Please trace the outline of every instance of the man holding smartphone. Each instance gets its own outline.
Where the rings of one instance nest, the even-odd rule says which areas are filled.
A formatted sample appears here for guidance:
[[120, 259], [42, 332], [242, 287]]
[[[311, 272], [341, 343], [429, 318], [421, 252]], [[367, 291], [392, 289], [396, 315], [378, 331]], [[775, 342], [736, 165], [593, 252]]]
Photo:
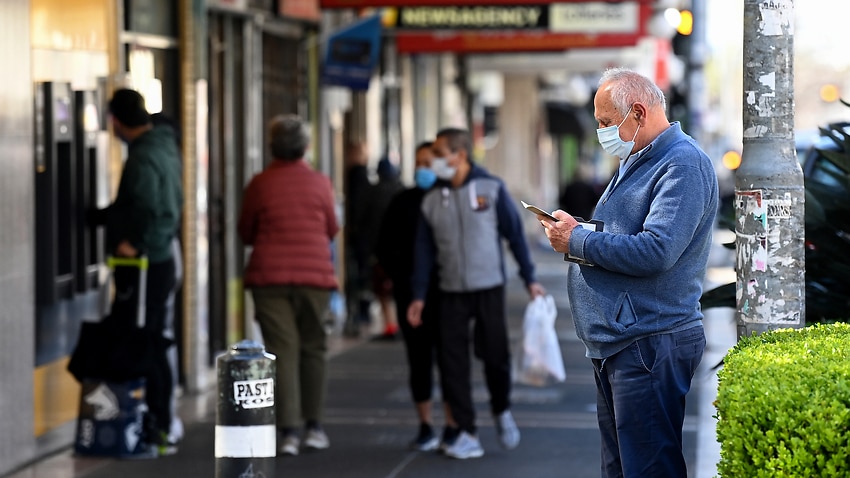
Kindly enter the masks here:
[[668, 122], [664, 94], [650, 79], [627, 69], [610, 69], [602, 75], [594, 101], [599, 140], [606, 152], [620, 159], [620, 168], [597, 204], [593, 219], [604, 221], [604, 232], [580, 228], [575, 218], [563, 211], [554, 211], [557, 222], [538, 215], [553, 248], [590, 264], [569, 267], [568, 291], [577, 334], [586, 347], [586, 356], [592, 360], [597, 386], [597, 412], [602, 444], [602, 477], [630, 478], [688, 476], [681, 445], [686, 399], [695, 370], [701, 360], [706, 343], [699, 301], [701, 296], [718, 203], [718, 187], [713, 162], [677, 122]]

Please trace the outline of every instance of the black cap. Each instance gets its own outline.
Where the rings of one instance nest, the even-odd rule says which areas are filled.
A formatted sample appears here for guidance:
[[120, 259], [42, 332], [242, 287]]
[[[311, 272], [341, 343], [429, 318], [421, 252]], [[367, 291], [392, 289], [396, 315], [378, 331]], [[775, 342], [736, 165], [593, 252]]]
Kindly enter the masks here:
[[389, 158], [385, 156], [378, 162], [377, 169], [377, 173], [380, 178], [386, 178], [390, 179], [398, 177], [398, 170], [395, 165], [393, 165]]
[[112, 115], [125, 126], [130, 127], [142, 126], [148, 124], [151, 120], [146, 108], [144, 99], [137, 91], [129, 89], [117, 89], [109, 102], [109, 110]]

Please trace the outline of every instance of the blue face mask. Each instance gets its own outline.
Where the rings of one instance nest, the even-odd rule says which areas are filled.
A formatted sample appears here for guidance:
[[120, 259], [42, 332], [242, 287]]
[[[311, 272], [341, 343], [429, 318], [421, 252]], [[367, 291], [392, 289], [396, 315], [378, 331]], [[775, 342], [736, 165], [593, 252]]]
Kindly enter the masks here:
[[437, 177], [435, 173], [430, 169], [426, 167], [418, 167], [415, 171], [414, 178], [416, 186], [424, 190], [430, 189], [436, 181]]
[[641, 125], [639, 123], [632, 141], [624, 141], [620, 136], [619, 129], [628, 117], [632, 108], [630, 108], [620, 125], [613, 125], [608, 127], [597, 129], [597, 133], [598, 139], [603, 149], [609, 154], [617, 157], [621, 159], [625, 159], [629, 157], [635, 145], [635, 139]]

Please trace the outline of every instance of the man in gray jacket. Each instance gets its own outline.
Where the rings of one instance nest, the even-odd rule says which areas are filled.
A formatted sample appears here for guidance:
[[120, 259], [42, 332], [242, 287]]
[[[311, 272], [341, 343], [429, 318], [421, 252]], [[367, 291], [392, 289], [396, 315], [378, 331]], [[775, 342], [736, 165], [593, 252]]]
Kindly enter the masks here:
[[[512, 449], [518, 445], [521, 436], [510, 411], [510, 353], [506, 322], [504, 261], [502, 239], [506, 239], [519, 266], [521, 275], [532, 297], [545, 294], [543, 287], [537, 283], [519, 214], [502, 181], [471, 161], [471, 140], [468, 131], [448, 127], [438, 133], [433, 146], [435, 157], [431, 166], [439, 180], [423, 199], [414, 252], [413, 300], [408, 310], [408, 320], [414, 328], [421, 323], [421, 314], [432, 270], [437, 267], [441, 296], [438, 325], [440, 341], [439, 357], [445, 388], [443, 395], [458, 426], [456, 436], [444, 436], [444, 451], [447, 456], [460, 459], [481, 457], [484, 452], [477, 437], [471, 387], [470, 341], [474, 340], [474, 354], [483, 361], [486, 381], [490, 395], [490, 407], [503, 448]], [[471, 337], [469, 324], [472, 319], [474, 324]]]

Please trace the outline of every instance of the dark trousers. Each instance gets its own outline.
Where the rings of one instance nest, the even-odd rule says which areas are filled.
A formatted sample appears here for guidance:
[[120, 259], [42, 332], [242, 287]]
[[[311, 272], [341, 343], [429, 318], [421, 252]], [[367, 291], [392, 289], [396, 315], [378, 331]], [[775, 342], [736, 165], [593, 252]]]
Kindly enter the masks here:
[[602, 478], [676, 478], [688, 476], [682, 449], [682, 433], [685, 411], [685, 397], [690, 387], [693, 375], [702, 357], [706, 342], [703, 327], [699, 326], [679, 332], [652, 336], [637, 341], [622, 351], [604, 360], [592, 359], [597, 386], [597, 412], [602, 441]]
[[[146, 358], [148, 362], [145, 375], [146, 385], [145, 396], [149, 414], [148, 431], [169, 433], [171, 418], [171, 401], [173, 393], [172, 373], [167, 354], [173, 341], [164, 335], [168, 313], [168, 302], [176, 285], [176, 271], [174, 259], [169, 259], [163, 262], [151, 263], [147, 271], [146, 290], [145, 334], [149, 348]], [[131, 267], [117, 267], [114, 272], [113, 278], [117, 297], [112, 306], [112, 316], [136, 320], [137, 287], [139, 275], [139, 269]]]
[[474, 404], [472, 398], [470, 345], [472, 341], [474, 356], [483, 362], [485, 380], [489, 392], [491, 412], [496, 416], [510, 407], [511, 376], [509, 343], [507, 330], [504, 286], [481, 291], [460, 293], [441, 292], [439, 326], [440, 348], [439, 359], [444, 381], [444, 398], [449, 405], [453, 416], [460, 429], [472, 433], [476, 433]]
[[437, 293], [429, 294], [422, 315], [422, 324], [415, 328], [410, 325], [406, 318], [408, 306], [412, 300], [412, 294], [408, 288], [401, 288], [395, 285], [393, 291], [399, 325], [405, 344], [409, 370], [409, 385], [413, 402], [418, 403], [431, 400], [434, 382], [433, 378], [434, 366], [437, 361], [437, 354], [439, 343], [437, 313], [439, 305]]

